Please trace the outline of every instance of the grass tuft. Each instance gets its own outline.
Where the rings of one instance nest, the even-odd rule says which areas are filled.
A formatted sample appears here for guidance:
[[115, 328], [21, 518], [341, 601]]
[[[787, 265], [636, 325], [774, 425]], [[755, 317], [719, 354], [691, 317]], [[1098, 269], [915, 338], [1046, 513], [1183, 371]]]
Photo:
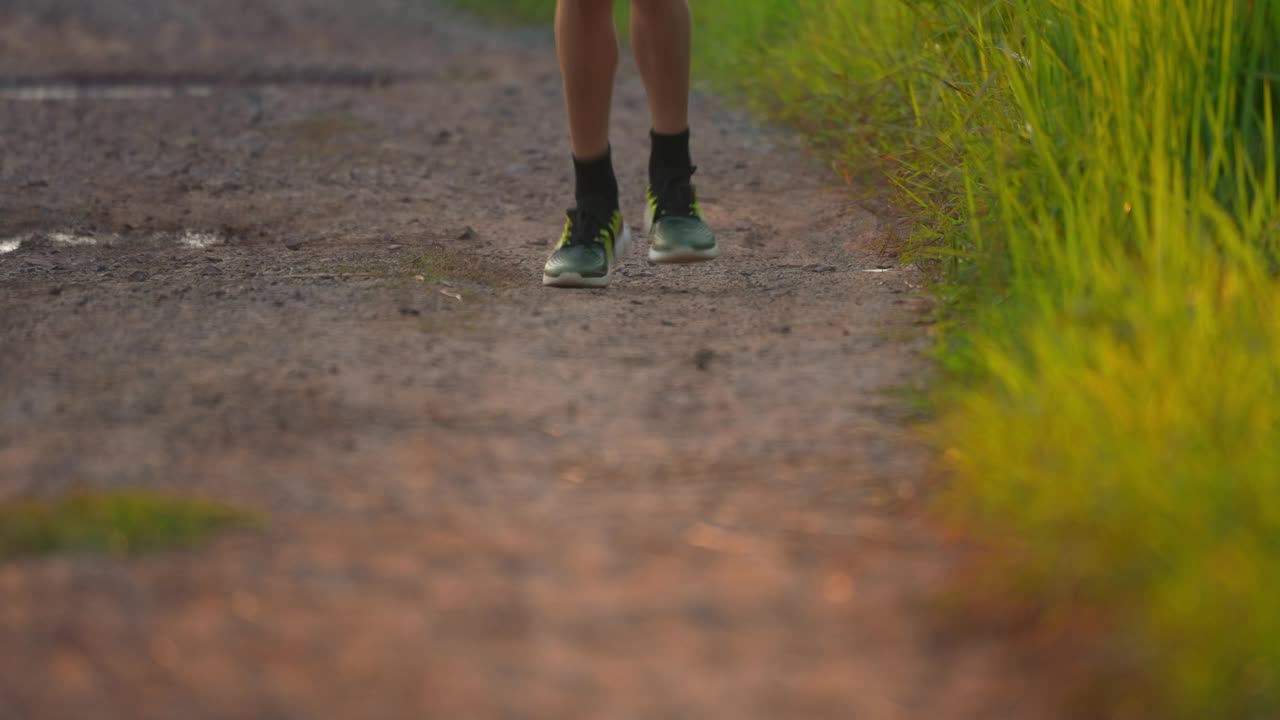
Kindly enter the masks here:
[[193, 547], [216, 531], [227, 527], [257, 525], [260, 521], [257, 515], [215, 503], [169, 498], [142, 490], [116, 493], [80, 493], [57, 500], [17, 500], [0, 504], [0, 559], [59, 553], [82, 553], [133, 554], [172, 548]]

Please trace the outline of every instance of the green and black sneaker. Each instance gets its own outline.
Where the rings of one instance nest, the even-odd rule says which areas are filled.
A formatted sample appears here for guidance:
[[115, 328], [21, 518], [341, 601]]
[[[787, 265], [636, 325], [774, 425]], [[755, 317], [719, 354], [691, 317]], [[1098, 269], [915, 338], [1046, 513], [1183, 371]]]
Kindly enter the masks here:
[[691, 167], [686, 170], [671, 173], [650, 185], [646, 192], [647, 200], [645, 219], [645, 230], [650, 240], [649, 259], [656, 263], [688, 263], [710, 260], [718, 257], [718, 248], [714, 233], [702, 218], [695, 187], [691, 179], [696, 168]]
[[603, 288], [609, 285], [613, 271], [625, 256], [630, 244], [630, 230], [623, 222], [621, 212], [616, 210], [607, 219], [593, 212], [575, 208], [568, 211], [565, 229], [552, 254], [544, 266], [543, 285], [548, 286], [574, 288]]

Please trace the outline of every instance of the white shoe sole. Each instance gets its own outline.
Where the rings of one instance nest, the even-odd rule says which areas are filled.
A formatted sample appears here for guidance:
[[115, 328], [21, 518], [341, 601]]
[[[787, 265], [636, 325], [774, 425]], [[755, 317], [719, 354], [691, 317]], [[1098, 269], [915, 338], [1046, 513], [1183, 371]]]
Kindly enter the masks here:
[[648, 255], [650, 261], [661, 264], [686, 264], [712, 260], [718, 257], [719, 251], [718, 247], [707, 250], [697, 250], [685, 249], [673, 251], [660, 251], [650, 247]]
[[555, 277], [544, 274], [543, 279], [543, 286], [565, 288], [606, 288], [610, 283], [614, 270], [621, 264], [630, 248], [632, 240], [630, 228], [624, 224], [619, 238], [616, 244], [612, 263], [603, 277], [583, 277], [576, 273], [563, 273], [559, 276]]
[[649, 261], [659, 264], [687, 264], [708, 261], [717, 258], [719, 254], [719, 246], [714, 247], [708, 250], [698, 250], [684, 249], [673, 251], [660, 251], [652, 247], [652, 232], [654, 224], [652, 212], [647, 209], [644, 216], [644, 233], [650, 240], [650, 246], [648, 252]]

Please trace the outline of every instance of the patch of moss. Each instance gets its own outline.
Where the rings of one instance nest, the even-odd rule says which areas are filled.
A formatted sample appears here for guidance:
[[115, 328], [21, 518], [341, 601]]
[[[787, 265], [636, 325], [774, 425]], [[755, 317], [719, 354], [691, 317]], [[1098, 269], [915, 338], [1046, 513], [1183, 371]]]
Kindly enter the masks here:
[[322, 114], [298, 120], [279, 127], [275, 131], [298, 142], [317, 145], [326, 144], [340, 137], [366, 129], [369, 124], [353, 116], [345, 115]]
[[333, 268], [333, 273], [341, 275], [366, 275], [380, 278], [393, 276], [394, 272], [384, 267], [378, 267], [368, 264], [342, 264]]
[[413, 274], [422, 276], [424, 280], [431, 283], [458, 282], [467, 283], [493, 289], [502, 289], [512, 287], [519, 281], [510, 270], [495, 267], [485, 259], [460, 255], [432, 254], [423, 254], [409, 261], [408, 270]]
[[195, 546], [221, 528], [260, 525], [261, 519], [255, 514], [213, 502], [172, 498], [145, 491], [82, 492], [57, 500], [20, 500], [0, 503], [0, 559], [59, 553], [99, 553], [120, 555]]

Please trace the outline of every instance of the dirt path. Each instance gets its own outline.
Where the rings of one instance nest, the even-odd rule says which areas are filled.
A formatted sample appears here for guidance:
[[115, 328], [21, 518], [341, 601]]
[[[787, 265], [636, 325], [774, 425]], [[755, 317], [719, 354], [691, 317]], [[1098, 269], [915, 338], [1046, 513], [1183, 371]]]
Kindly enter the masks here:
[[[723, 259], [704, 267], [650, 267], [637, 252], [609, 291], [544, 291], [538, 275], [569, 195], [557, 72], [545, 36], [485, 32], [445, 20], [426, 0], [235, 2], [228, 0], [16, 0], [0, 13], [0, 372], [0, 498], [61, 493], [73, 487], [152, 487], [263, 508], [270, 527], [226, 536], [205, 550], [132, 560], [57, 559], [0, 565], [0, 718], [631, 718], [1027, 718], [1037, 714], [1000, 683], [1009, 663], [987, 641], [941, 634], [926, 606], [947, 557], [910, 502], [922, 492], [925, 456], [907, 440], [901, 394], [922, 372], [915, 275], [883, 254], [889, 224], [853, 202], [785, 136], [764, 131], [705, 99], [696, 103], [695, 139], [706, 213], [723, 237]], [[632, 222], [638, 221], [647, 127], [641, 86], [626, 68], [616, 103], [616, 156]], [[129, 80], [70, 101], [68, 87], [36, 87], [38, 77]]]

